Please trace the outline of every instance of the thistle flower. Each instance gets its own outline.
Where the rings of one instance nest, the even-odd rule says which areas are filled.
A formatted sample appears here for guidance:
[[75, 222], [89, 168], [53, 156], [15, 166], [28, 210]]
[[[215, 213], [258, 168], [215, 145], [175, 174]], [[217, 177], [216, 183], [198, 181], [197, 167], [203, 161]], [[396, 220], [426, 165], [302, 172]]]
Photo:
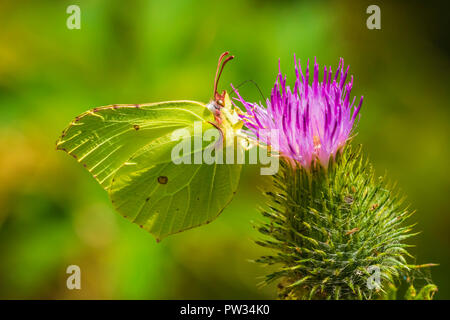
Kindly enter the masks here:
[[[344, 62], [341, 58], [335, 75], [330, 68], [324, 67], [323, 78], [319, 81], [319, 66], [315, 60], [312, 84], [309, 86], [309, 62], [304, 75], [300, 65], [295, 61], [296, 80], [293, 89], [288, 86], [280, 70], [265, 108], [260, 104], [246, 102], [235, 89], [238, 99], [248, 111], [241, 116], [250, 136], [278, 151], [282, 157], [280, 170], [272, 176], [272, 186], [265, 193], [268, 204], [260, 210], [265, 220], [255, 224], [262, 237], [255, 242], [273, 252], [254, 260], [264, 265], [278, 265], [274, 272], [272, 268], [263, 280], [264, 285], [278, 280], [278, 296], [282, 299], [377, 299], [394, 296], [403, 279], [414, 279], [413, 270], [420, 267], [407, 263], [409, 245], [404, 241], [414, 235], [409, 219], [412, 214], [403, 206], [402, 201], [384, 177], [377, 177], [373, 168], [363, 156], [361, 147], [344, 147], [348, 142], [364, 98], [355, 106], [355, 98], [350, 102], [353, 77], [346, 83], [349, 68], [344, 68]], [[430, 283], [421, 289], [420, 299], [430, 299], [437, 286]], [[266, 131], [276, 129], [278, 134], [278, 146], [270, 141], [272, 134]], [[334, 165], [328, 166], [331, 157]], [[411, 293], [415, 290], [410, 281]]]
[[272, 90], [270, 99], [266, 100], [267, 109], [260, 104], [246, 102], [233, 87], [240, 101], [245, 107], [247, 114], [241, 116], [251, 135], [258, 139], [262, 143], [270, 145], [268, 137], [261, 133], [261, 129], [267, 130], [276, 129], [279, 134], [279, 151], [281, 155], [297, 161], [302, 167], [309, 168], [312, 162], [317, 159], [323, 166], [327, 166], [330, 157], [335, 155], [347, 143], [364, 98], [362, 96], [358, 106], [355, 105], [355, 97], [350, 104], [350, 96], [353, 83], [353, 76], [350, 77], [350, 81], [346, 84], [349, 67], [344, 71], [344, 61], [341, 57], [335, 74], [333, 75], [332, 68], [324, 66], [322, 83], [319, 79], [319, 67], [315, 58], [312, 85], [309, 85], [309, 61], [304, 75], [299, 61], [298, 66], [294, 55], [296, 79], [293, 90], [286, 84], [286, 78], [282, 75], [280, 67], [275, 84]]

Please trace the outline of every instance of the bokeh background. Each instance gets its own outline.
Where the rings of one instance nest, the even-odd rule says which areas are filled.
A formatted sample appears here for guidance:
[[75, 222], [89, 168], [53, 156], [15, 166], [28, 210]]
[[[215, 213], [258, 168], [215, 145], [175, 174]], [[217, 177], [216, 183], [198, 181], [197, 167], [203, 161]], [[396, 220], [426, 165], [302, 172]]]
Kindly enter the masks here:
[[[255, 167], [245, 167], [237, 197], [217, 220], [208, 225], [172, 236], [157, 244], [153, 237], [114, 212], [106, 194], [90, 175], [69, 156], [55, 150], [55, 142], [61, 132], [75, 116], [93, 107], [116, 103], [139, 103], [181, 99], [208, 101], [211, 97], [216, 61], [221, 52], [229, 50], [237, 57], [224, 72], [220, 87], [227, 89], [230, 82], [236, 85], [246, 80], [256, 81], [267, 96], [276, 76], [279, 58], [289, 80], [293, 81], [293, 53], [303, 60], [317, 58], [320, 64], [336, 67], [339, 57], [344, 57], [355, 79], [354, 94], [365, 96], [356, 142], [362, 144], [379, 174], [388, 173], [408, 196], [408, 201], [417, 212], [414, 218], [421, 234], [411, 240], [418, 263], [441, 263], [432, 272], [433, 280], [440, 288], [435, 298], [450, 299], [450, 195], [450, 138], [449, 43], [449, 6], [444, 4], [403, 1], [386, 3], [362, 1], [210, 1], [115, 1], [107, 0], [71, 1], [2, 1], [0, 8], [0, 298], [125, 299], [262, 299], [275, 297], [275, 287], [259, 289], [256, 285], [267, 270], [248, 261], [268, 252], [252, 243], [258, 235], [250, 222], [260, 219], [257, 209], [263, 200], [256, 186], [266, 183]], [[66, 289], [66, 267], [72, 264], [80, 265], [82, 274], [82, 290]], [[368, 30], [366, 9], [371, 3], [381, 6], [381, 30]], [[73, 3], [81, 7], [81, 30], [68, 30], [66, 8]], [[261, 100], [255, 85], [247, 84], [239, 89], [249, 100]]]

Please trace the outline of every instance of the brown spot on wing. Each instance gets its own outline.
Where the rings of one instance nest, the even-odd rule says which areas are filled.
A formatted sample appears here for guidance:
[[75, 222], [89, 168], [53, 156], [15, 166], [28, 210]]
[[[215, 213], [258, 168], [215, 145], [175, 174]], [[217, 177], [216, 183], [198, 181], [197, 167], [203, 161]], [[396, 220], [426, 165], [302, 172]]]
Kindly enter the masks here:
[[163, 184], [167, 184], [168, 182], [168, 177], [166, 176], [159, 176], [157, 179], [158, 183]]

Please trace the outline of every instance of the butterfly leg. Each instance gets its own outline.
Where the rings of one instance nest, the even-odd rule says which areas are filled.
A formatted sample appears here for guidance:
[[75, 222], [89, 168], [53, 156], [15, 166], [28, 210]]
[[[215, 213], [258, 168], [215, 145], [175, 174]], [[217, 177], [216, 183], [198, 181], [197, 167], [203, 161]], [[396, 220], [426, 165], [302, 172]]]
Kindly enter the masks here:
[[[215, 143], [214, 148], [215, 148], [222, 145], [224, 138], [223, 132], [221, 128], [216, 123], [208, 121], [208, 123], [209, 123], [215, 127], [220, 133], [220, 139]], [[217, 122], [217, 119], [216, 120]]]

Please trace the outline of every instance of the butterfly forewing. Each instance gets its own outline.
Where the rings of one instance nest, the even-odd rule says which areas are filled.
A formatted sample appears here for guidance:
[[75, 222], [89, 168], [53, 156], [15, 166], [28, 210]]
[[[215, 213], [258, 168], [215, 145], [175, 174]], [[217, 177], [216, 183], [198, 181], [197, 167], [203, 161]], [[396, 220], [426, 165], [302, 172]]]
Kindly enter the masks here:
[[150, 104], [132, 105], [112, 105], [93, 109], [77, 117], [63, 133], [61, 137], [57, 142], [57, 149], [65, 151], [71, 155], [86, 168], [105, 189], [109, 188], [113, 176], [120, 166], [124, 163], [138, 150], [159, 137], [170, 133], [179, 128], [191, 127], [194, 121], [213, 121], [214, 117], [209, 112], [205, 112], [205, 107], [201, 103], [189, 101], [175, 101]]
[[[181, 141], [173, 141], [172, 134], [176, 129], [186, 129], [194, 137], [194, 122], [202, 122], [200, 136], [208, 129], [219, 130], [212, 124], [215, 120], [213, 114], [201, 103], [190, 101], [175, 101], [150, 104], [134, 105], [114, 105], [96, 108], [77, 117], [63, 133], [57, 144], [57, 149], [66, 151], [85, 167], [109, 193], [114, 206], [119, 213], [148, 231], [160, 239], [168, 235], [204, 224], [215, 219], [231, 200], [237, 188], [239, 180], [241, 165], [233, 164], [175, 164], [171, 158], [171, 150]], [[192, 149], [192, 160], [196, 153], [202, 153], [211, 142], [203, 141], [200, 149]]]

